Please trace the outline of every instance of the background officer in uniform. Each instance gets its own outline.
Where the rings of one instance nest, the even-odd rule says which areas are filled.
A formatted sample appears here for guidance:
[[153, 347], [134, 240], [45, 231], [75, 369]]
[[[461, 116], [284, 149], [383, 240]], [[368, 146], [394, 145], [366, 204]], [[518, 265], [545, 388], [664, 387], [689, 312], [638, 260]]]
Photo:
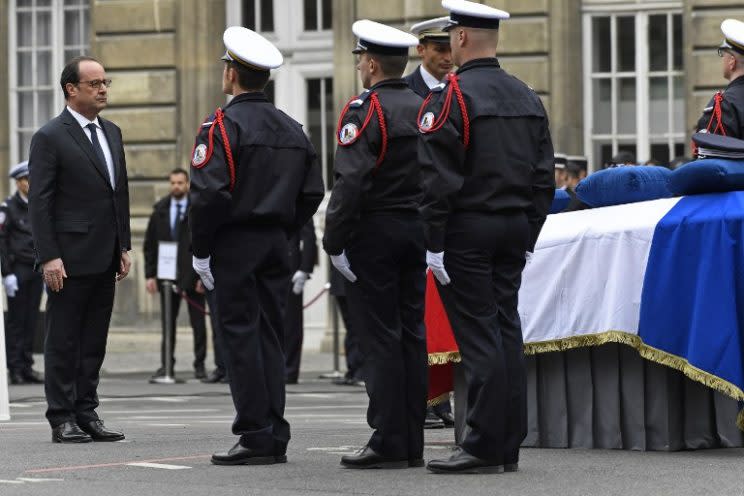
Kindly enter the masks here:
[[304, 332], [303, 311], [303, 291], [305, 283], [309, 279], [318, 260], [317, 240], [312, 218], [302, 228], [299, 233], [295, 233], [289, 241], [289, 255], [290, 266], [294, 271], [292, 276], [285, 317], [285, 335], [286, 383], [295, 385], [298, 381]]
[[427, 359], [423, 321], [425, 278], [423, 225], [418, 211], [422, 194], [417, 152], [418, 134], [415, 123], [421, 100], [401, 78], [408, 59], [408, 49], [419, 42], [411, 34], [368, 20], [354, 22], [352, 29], [359, 39], [356, 49], [361, 80], [367, 91], [349, 103], [340, 119], [339, 144], [335, 159], [335, 180], [328, 207], [323, 245], [333, 264], [348, 280], [345, 286], [350, 313], [364, 359], [363, 375], [369, 397], [367, 420], [374, 431], [366, 446], [355, 455], [342, 457], [342, 465], [348, 468], [403, 468], [423, 465], [423, 427], [427, 394]]
[[[185, 170], [178, 168], [169, 173], [170, 194], [155, 203], [145, 234], [143, 247], [145, 262], [146, 289], [151, 295], [160, 292], [161, 320], [164, 338], [166, 326], [166, 318], [170, 318], [172, 323], [172, 345], [171, 353], [174, 354], [176, 339], [176, 323], [182, 298], [181, 291], [185, 293], [187, 299], [193, 303], [186, 302], [191, 326], [193, 331], [194, 359], [193, 365], [196, 379], [206, 379], [205, 363], [207, 343], [206, 322], [203, 310], [205, 306], [204, 287], [192, 267], [191, 260], [192, 256], [188, 226], [188, 206], [189, 176]], [[158, 259], [158, 246], [160, 241], [177, 242], [178, 246], [177, 257], [177, 271], [175, 284], [178, 290], [172, 297], [172, 315], [166, 316], [164, 310], [165, 306], [162, 283], [156, 279]], [[165, 339], [161, 343], [161, 365], [152, 378], [165, 375]]]
[[736, 138], [744, 139], [744, 22], [727, 18], [721, 25], [721, 29], [724, 35], [724, 40], [718, 49], [718, 54], [722, 59], [723, 77], [730, 82], [725, 90], [716, 94], [706, 107], [697, 125], [698, 132], [708, 132]]
[[2, 274], [8, 305], [6, 328], [6, 350], [7, 364], [11, 384], [43, 384], [43, 376], [33, 369], [33, 342], [36, 331], [43, 286], [42, 275], [34, 270], [34, 257], [33, 240], [28, 215], [29, 170], [27, 162], [23, 162], [10, 169], [10, 177], [15, 180], [17, 191], [0, 205], [0, 261], [2, 265]]
[[331, 263], [330, 272], [330, 283], [329, 294], [334, 297], [337, 308], [346, 331], [344, 339], [344, 349], [346, 364], [346, 371], [344, 377], [334, 379], [334, 383], [340, 385], [364, 386], [362, 374], [363, 361], [363, 357], [359, 348], [359, 344], [358, 331], [354, 328], [349, 309], [346, 294], [346, 279]]
[[411, 73], [404, 77], [410, 88], [418, 95], [423, 98], [427, 96], [432, 88], [445, 81], [447, 74], [452, 71], [453, 67], [449, 37], [442, 29], [447, 23], [448, 17], [442, 17], [418, 23], [411, 27], [411, 32], [418, 37], [417, 53], [421, 58], [421, 64]]
[[300, 230], [316, 211], [324, 195], [322, 175], [313, 147], [299, 124], [274, 107], [263, 92], [270, 75], [269, 70], [280, 66], [284, 60], [277, 48], [258, 34], [241, 26], [226, 29], [223, 39], [227, 50], [224, 56], [223, 91], [234, 97], [224, 110], [219, 109], [203, 124], [195, 144], [192, 162], [191, 221], [193, 264], [208, 291], [217, 286], [216, 299], [236, 415], [232, 431], [241, 438], [229, 451], [212, 455], [214, 464], [270, 464], [286, 462], [286, 450], [290, 435], [289, 423], [284, 418], [285, 396], [284, 315], [292, 273], [288, 258], [288, 239]]
[[546, 112], [538, 96], [525, 84], [502, 70], [496, 57], [499, 21], [509, 17], [509, 13], [469, 1], [444, 0], [442, 5], [450, 11], [450, 37], [454, 62], [460, 69], [421, 111], [419, 159], [424, 173], [426, 196], [422, 210], [426, 224], [427, 263], [436, 277], [439, 291], [459, 347], [468, 387], [467, 424], [470, 430], [451, 459], [430, 461], [427, 468], [436, 472], [494, 472], [516, 470], [520, 444], [526, 434], [526, 375], [517, 300], [526, 253], [532, 251], [554, 197], [554, 156]]
[[[420, 40], [416, 50], [421, 58], [421, 64], [411, 73], [404, 77], [410, 88], [418, 95], [423, 98], [427, 97], [431, 89], [446, 81], [446, 75], [452, 71], [453, 67], [448, 33], [444, 32], [443, 28], [447, 25], [449, 19], [447, 16], [421, 22], [413, 25], [410, 30]], [[449, 400], [427, 408], [424, 427], [429, 428], [454, 427], [454, 418]]]

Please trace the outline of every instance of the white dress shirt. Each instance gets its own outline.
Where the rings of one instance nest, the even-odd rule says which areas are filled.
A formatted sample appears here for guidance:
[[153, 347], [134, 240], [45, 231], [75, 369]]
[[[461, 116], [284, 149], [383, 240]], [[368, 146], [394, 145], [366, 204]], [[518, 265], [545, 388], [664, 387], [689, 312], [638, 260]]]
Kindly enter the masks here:
[[439, 80], [427, 71], [422, 64], [420, 67], [420, 73], [426, 85], [431, 89], [436, 86], [444, 82]]
[[83, 129], [83, 131], [88, 139], [92, 142], [90, 131], [86, 126], [92, 123], [96, 126], [97, 137], [103, 152], [112, 188], [116, 187], [115, 186], [114, 164], [112, 154], [104, 132], [97, 117], [92, 121], [74, 110], [67, 105], [67, 109]]

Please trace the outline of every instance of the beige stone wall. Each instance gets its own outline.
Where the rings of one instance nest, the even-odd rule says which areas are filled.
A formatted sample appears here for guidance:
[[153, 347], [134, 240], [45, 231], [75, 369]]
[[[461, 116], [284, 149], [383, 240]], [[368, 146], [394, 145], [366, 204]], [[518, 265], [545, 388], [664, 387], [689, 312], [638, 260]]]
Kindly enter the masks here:
[[134, 267], [130, 277], [120, 283], [117, 293], [113, 322], [115, 326], [145, 326], [157, 328], [159, 303], [144, 291], [144, 262], [142, 252], [143, 233], [154, 202], [167, 193], [166, 175], [175, 167], [187, 168], [195, 131], [203, 118], [225, 101], [221, 89], [221, 63], [219, 59], [223, 49], [221, 37], [225, 24], [225, 0], [93, 0], [91, 17], [92, 27], [91, 53], [100, 59], [115, 82], [110, 92], [110, 104], [103, 115], [122, 127], [130, 182]]

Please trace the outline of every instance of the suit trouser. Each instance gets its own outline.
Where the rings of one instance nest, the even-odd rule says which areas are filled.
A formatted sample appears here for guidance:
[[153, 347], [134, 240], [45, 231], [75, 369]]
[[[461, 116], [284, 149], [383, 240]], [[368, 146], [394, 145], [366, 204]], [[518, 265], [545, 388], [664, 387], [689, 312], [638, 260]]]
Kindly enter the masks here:
[[216, 292], [216, 288], [211, 291], [206, 291], [205, 298], [208, 304], [211, 325], [212, 327], [212, 334], [214, 361], [216, 369], [224, 374], [227, 374], [227, 365], [225, 362], [225, 354], [222, 333], [220, 329], [219, 316], [217, 305]]
[[444, 257], [445, 267], [452, 281], [447, 286], [437, 285], [459, 348], [468, 389], [466, 421], [471, 430], [461, 444], [465, 451], [480, 458], [497, 462], [514, 463], [518, 461], [519, 447], [527, 432], [526, 379], [521, 328], [517, 305], [529, 234], [528, 222], [525, 214], [520, 212], [506, 215], [489, 215], [470, 213], [454, 213], [448, 220]]
[[30, 371], [33, 365], [33, 343], [36, 332], [40, 302], [43, 290], [43, 282], [42, 275], [34, 270], [32, 264], [15, 263], [13, 272], [16, 276], [18, 281], [18, 289], [14, 297], [7, 297], [8, 307], [6, 331], [6, 347], [7, 367], [10, 372], [20, 373]]
[[289, 293], [285, 315], [285, 326], [284, 349], [286, 360], [286, 377], [287, 381], [296, 382], [298, 379], [301, 359], [304, 329], [303, 328], [303, 294], [297, 295], [290, 291]]
[[215, 242], [213, 270], [217, 292], [217, 305], [236, 416], [232, 428], [233, 433], [241, 436], [240, 443], [261, 453], [284, 454], [290, 437], [290, 427], [284, 416], [285, 407], [284, 313], [291, 274], [288, 261], [287, 236], [283, 229], [272, 227], [255, 227], [233, 226], [218, 232]]
[[[203, 366], [206, 356], [206, 346], [207, 342], [206, 331], [206, 319], [203, 311], [192, 305], [187, 300], [186, 304], [188, 311], [190, 324], [193, 330], [194, 358], [193, 367]], [[172, 296], [172, 310], [171, 319], [172, 325], [171, 329], [172, 333], [172, 354], [173, 362], [175, 365], [175, 353], [177, 322], [178, 315], [182, 298], [181, 294], [174, 292]], [[192, 289], [186, 291], [186, 296], [195, 303], [203, 308], [205, 307], [205, 296]], [[164, 289], [161, 284], [160, 289], [161, 313], [161, 324], [164, 337], [166, 327], [165, 314]], [[165, 342], [161, 340], [161, 366], [165, 367]]]
[[423, 428], [427, 396], [427, 357], [423, 319], [425, 280], [425, 251], [423, 245], [423, 226], [418, 214], [379, 213], [363, 216], [346, 251], [353, 271], [359, 280], [345, 285], [353, 327], [357, 333], [360, 350], [364, 357], [363, 376], [369, 398], [367, 422], [374, 431], [368, 443], [373, 450], [386, 457], [399, 460], [421, 458], [423, 454]]
[[72, 276], [65, 279], [63, 289], [57, 292], [48, 291], [45, 348], [45, 390], [48, 406], [46, 416], [52, 427], [68, 421], [85, 423], [99, 419], [95, 411], [99, 404], [97, 393], [100, 369], [104, 359], [107, 338], [115, 291], [115, 274], [112, 269], [104, 273], [85, 276]]

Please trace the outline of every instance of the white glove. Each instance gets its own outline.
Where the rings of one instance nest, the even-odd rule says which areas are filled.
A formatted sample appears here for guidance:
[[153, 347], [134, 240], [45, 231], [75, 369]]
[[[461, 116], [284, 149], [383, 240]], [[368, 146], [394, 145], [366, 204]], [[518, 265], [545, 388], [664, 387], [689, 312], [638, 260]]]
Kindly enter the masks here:
[[533, 256], [534, 256], [533, 252], [528, 251], [526, 252], [525, 253], [525, 258], [526, 260], [525, 267], [529, 265]]
[[19, 288], [17, 278], [15, 274], [9, 274], [3, 278], [3, 284], [5, 288], [6, 293], [8, 297], [15, 297], [16, 293]]
[[349, 281], [353, 283], [357, 280], [356, 276], [351, 270], [349, 261], [346, 255], [344, 250], [340, 255], [330, 255], [331, 261], [335, 268]]
[[214, 278], [211, 272], [210, 263], [211, 257], [201, 259], [196, 257], [197, 256], [192, 256], [192, 265], [194, 269], [199, 276], [202, 282], [206, 289], [210, 291], [214, 289]]
[[435, 253], [428, 251], [426, 253], [426, 263], [440, 284], [445, 285], [449, 284], [451, 280], [445, 269], [443, 260], [444, 252]]
[[309, 274], [303, 271], [299, 270], [296, 271], [291, 280], [293, 284], [292, 291], [296, 296], [302, 294], [306, 282], [309, 278]]

